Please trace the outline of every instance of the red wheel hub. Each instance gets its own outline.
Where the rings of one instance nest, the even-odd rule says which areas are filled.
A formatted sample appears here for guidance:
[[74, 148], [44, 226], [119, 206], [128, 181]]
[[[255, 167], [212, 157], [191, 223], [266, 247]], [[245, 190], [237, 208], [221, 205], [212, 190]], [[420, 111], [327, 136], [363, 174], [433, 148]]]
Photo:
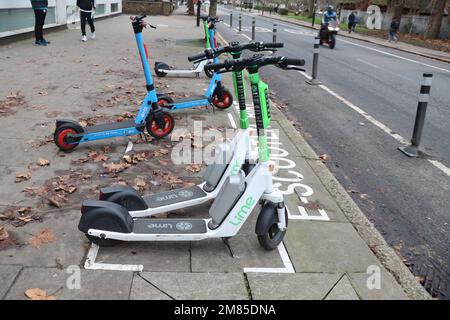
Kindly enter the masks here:
[[65, 142], [65, 138], [69, 135], [73, 134], [74, 135], [78, 133], [73, 129], [65, 129], [60, 132], [59, 133], [57, 139], [59, 147], [63, 149], [68, 150], [72, 149], [76, 147], [76, 144], [72, 144], [68, 143]]
[[229, 102], [230, 98], [229, 94], [227, 92], [223, 92], [222, 95], [222, 100], [219, 100], [218, 94], [215, 94], [213, 98], [213, 104], [218, 107], [221, 108], [225, 108], [229, 106]]
[[[155, 120], [152, 120], [151, 125], [151, 130], [155, 135], [159, 137], [163, 137], [169, 133], [172, 129], [173, 124], [173, 120], [172, 117], [166, 114], [166, 115], [163, 116], [164, 126], [161, 128], [160, 128]], [[159, 105], [159, 100], [158, 103]]]

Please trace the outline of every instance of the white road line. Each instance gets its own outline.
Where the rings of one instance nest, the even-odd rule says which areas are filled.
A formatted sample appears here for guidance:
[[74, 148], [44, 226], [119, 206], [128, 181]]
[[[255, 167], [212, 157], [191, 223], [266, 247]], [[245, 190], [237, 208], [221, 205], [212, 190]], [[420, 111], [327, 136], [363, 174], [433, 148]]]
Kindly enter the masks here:
[[[408, 145], [409, 141], [400, 135], [394, 132], [388, 127], [357, 106], [352, 103], [346, 99], [342, 97], [326, 86], [322, 84], [318, 86], [330, 94], [361, 115], [366, 119], [389, 135], [397, 141], [404, 145]], [[440, 162], [436, 160], [427, 160], [431, 163], [437, 168], [439, 169], [447, 175], [450, 176], [450, 169]], [[309, 80], [312, 78], [304, 72], [298, 72]]]
[[357, 61], [361, 61], [360, 62], [370, 66], [377, 69], [381, 69], [382, 68], [378, 66], [368, 62], [364, 60], [358, 58]]
[[230, 25], [224, 22], [223, 24], [228, 27], [230, 27]]
[[450, 73], [450, 70], [438, 67], [428, 64], [411, 59], [407, 58], [394, 54], [381, 50], [370, 47], [352, 42], [341, 39], [339, 41], [360, 47], [390, 56], [410, 62], [417, 64], [418, 64], [442, 71]]
[[250, 37], [245, 34], [241, 34], [241, 35], [249, 40], [252, 40], [251, 37]]

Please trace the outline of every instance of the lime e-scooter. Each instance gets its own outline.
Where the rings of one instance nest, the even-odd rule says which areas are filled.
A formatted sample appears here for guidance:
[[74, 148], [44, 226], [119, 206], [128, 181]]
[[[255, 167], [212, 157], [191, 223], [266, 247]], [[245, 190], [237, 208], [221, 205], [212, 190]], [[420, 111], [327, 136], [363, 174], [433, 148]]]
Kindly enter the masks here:
[[[125, 186], [113, 186], [100, 189], [100, 200], [114, 202], [127, 209], [133, 218], [151, 216], [157, 214], [186, 208], [204, 203], [216, 198], [220, 190], [228, 177], [237, 174], [241, 168], [245, 174], [249, 173], [255, 164], [257, 157], [250, 155], [249, 124], [246, 109], [243, 70], [237, 70], [232, 73], [235, 85], [236, 95], [239, 99], [240, 119], [240, 128], [232, 140], [218, 145], [214, 162], [208, 166], [204, 174], [202, 183], [191, 187], [178, 189], [147, 195], [140, 195], [134, 188]], [[195, 58], [211, 57], [225, 53], [231, 53], [234, 58], [238, 59], [243, 50], [250, 50], [254, 52], [268, 51], [283, 47], [283, 43], [269, 43], [257, 42], [240, 44], [236, 42], [229, 45], [215, 49], [208, 49]]]
[[[195, 74], [196, 77], [199, 78], [200, 73], [204, 71], [208, 78], [212, 78], [214, 72], [204, 70], [205, 65], [212, 62], [211, 60], [202, 59], [198, 60], [194, 60], [192, 68], [188, 69], [173, 69], [167, 64], [163, 62], [156, 61], [154, 66], [155, 74], [159, 77], [164, 77], [167, 75], [186, 75]], [[213, 48], [217, 48], [217, 43], [215, 33], [215, 24], [220, 21], [222, 21], [214, 17], [201, 16], [205, 33], [205, 49]]]
[[133, 218], [125, 207], [109, 201], [87, 200], [83, 202], [81, 210], [82, 214], [78, 227], [90, 240], [99, 245], [113, 245], [121, 241], [194, 241], [212, 238], [218, 238], [227, 239], [237, 234], [258, 203], [262, 205], [257, 220], [255, 229], [259, 242], [263, 248], [270, 250], [276, 248], [283, 239], [287, 229], [287, 211], [285, 207], [282, 194], [273, 186], [272, 175], [269, 169], [269, 151], [264, 130], [270, 126], [270, 116], [268, 100], [268, 86], [260, 80], [258, 72], [259, 68], [272, 64], [284, 69], [299, 69], [295, 66], [304, 66], [304, 60], [294, 59], [289, 59], [285, 57], [265, 57], [258, 55], [251, 58], [209, 65], [205, 67], [221, 72], [232, 71], [240, 71], [246, 68], [249, 73], [255, 114], [258, 139], [258, 149], [259, 161], [246, 177], [242, 169], [235, 175], [227, 177], [209, 211], [209, 217], [205, 219], [197, 219], [175, 218], [171, 219]]

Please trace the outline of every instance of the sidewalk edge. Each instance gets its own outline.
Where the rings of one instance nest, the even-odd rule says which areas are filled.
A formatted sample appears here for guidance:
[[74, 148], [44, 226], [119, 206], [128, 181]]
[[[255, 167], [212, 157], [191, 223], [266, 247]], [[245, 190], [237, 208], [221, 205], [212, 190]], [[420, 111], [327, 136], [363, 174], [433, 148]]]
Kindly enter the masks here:
[[387, 243], [379, 232], [369, 220], [337, 180], [331, 172], [320, 159], [303, 137], [295, 128], [285, 115], [281, 112], [277, 104], [272, 101], [272, 104], [277, 107], [278, 111], [274, 115], [274, 120], [279, 122], [287, 135], [294, 143], [303, 155], [310, 166], [324, 186], [334, 199], [339, 207], [361, 237], [366, 243], [382, 264], [395, 278], [410, 299], [428, 300], [432, 298], [420, 283], [418, 283], [414, 276], [396, 253]]

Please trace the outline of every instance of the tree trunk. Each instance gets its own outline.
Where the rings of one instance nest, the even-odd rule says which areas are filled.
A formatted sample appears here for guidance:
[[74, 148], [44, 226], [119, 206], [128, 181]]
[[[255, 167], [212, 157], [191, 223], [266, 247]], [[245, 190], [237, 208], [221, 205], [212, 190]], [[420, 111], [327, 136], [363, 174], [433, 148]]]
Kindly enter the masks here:
[[217, 14], [217, 0], [210, 0], [209, 11], [209, 16], [211, 17], [215, 17]]
[[194, 7], [194, 3], [193, 0], [188, 0], [187, 2], [188, 12], [187, 10], [188, 15], [194, 15], [195, 13]]
[[435, 0], [434, 2], [434, 6], [432, 7], [431, 18], [427, 29], [425, 33], [425, 38], [431, 39], [435, 39], [439, 38], [440, 31], [444, 13], [444, 10], [446, 6], [447, 2], [447, 0]]
[[397, 20], [400, 25], [400, 23], [403, 11], [404, 5], [404, 1], [402, 0], [388, 0], [388, 12], [392, 14], [392, 20]]
[[313, 18], [314, 9], [315, 1], [316, 0], [309, 0], [309, 18]]

